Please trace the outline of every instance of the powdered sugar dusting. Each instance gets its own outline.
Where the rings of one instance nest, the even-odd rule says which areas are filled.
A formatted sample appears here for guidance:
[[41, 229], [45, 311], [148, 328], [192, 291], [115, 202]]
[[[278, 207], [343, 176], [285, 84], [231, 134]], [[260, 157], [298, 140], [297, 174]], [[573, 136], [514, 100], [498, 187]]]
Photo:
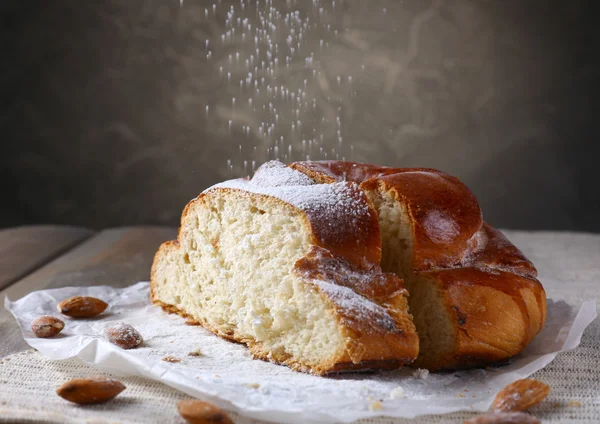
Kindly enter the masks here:
[[219, 188], [227, 188], [243, 190], [254, 193], [272, 196], [291, 204], [304, 211], [328, 211], [328, 215], [336, 216], [345, 215], [361, 216], [370, 212], [365, 196], [355, 183], [342, 182], [331, 184], [316, 184], [306, 175], [290, 168], [278, 161], [270, 161], [261, 166], [251, 180], [240, 179], [230, 180], [213, 186], [209, 190]]
[[109, 326], [105, 329], [105, 335], [110, 342], [124, 349], [128, 349], [136, 347], [143, 343], [143, 336], [130, 324], [122, 322], [117, 323]]
[[372, 247], [379, 244], [378, 225], [374, 209], [370, 207], [366, 196], [356, 183], [344, 182], [329, 184], [316, 184], [307, 176], [286, 166], [280, 162], [272, 161], [261, 166], [251, 180], [241, 179], [226, 181], [210, 188], [204, 193], [221, 189], [234, 189], [274, 197], [292, 205], [301, 210], [306, 214], [312, 226], [315, 236], [323, 246], [336, 246], [356, 257], [365, 257], [378, 264], [380, 260], [380, 252]]
[[321, 280], [347, 287], [368, 299], [389, 298], [402, 293], [407, 293], [400, 278], [393, 274], [383, 272], [378, 264], [365, 263], [360, 265], [352, 264], [343, 258], [333, 255], [329, 250], [314, 246], [307, 255], [296, 263], [294, 271], [309, 280]]
[[312, 283], [319, 288], [319, 290], [331, 298], [342, 314], [346, 317], [351, 317], [352, 320], [369, 325], [374, 329], [383, 329], [387, 331], [392, 331], [396, 328], [394, 320], [392, 318], [383, 307], [356, 293], [350, 288], [320, 280], [312, 280]]
[[420, 368], [415, 370], [413, 375], [418, 378], [423, 379], [427, 379], [429, 375], [429, 370], [425, 369], [420, 369]]
[[292, 169], [281, 162], [277, 161], [269, 161], [262, 165], [256, 172], [252, 179], [252, 184], [257, 186], [268, 187], [293, 186], [304, 186], [313, 185], [314, 183], [312, 179], [306, 175], [298, 171]]

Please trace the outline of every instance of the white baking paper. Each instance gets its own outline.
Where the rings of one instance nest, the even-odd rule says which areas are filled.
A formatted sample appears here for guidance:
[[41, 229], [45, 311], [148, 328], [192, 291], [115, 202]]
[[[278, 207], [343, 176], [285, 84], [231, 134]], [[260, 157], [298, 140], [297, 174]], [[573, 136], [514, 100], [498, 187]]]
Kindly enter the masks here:
[[[550, 363], [558, 353], [578, 347], [583, 331], [596, 317], [595, 301], [586, 301], [577, 312], [565, 302], [548, 301], [547, 325], [528, 347], [509, 364], [485, 369], [428, 374], [425, 370], [406, 369], [372, 373], [349, 373], [326, 377], [319, 377], [292, 371], [285, 367], [253, 359], [244, 346], [221, 339], [200, 327], [185, 324], [185, 318], [168, 314], [149, 303], [149, 283], [142, 282], [124, 289], [116, 289], [103, 286], [53, 289], [34, 292], [15, 302], [5, 299], [5, 306], [17, 319], [26, 342], [48, 358], [63, 359], [76, 356], [102, 371], [122, 376], [137, 375], [160, 381], [195, 397], [210, 401], [246, 416], [279, 423], [350, 422], [361, 418], [378, 416], [411, 417], [427, 414], [439, 414], [464, 410], [483, 411], [488, 409], [496, 393], [504, 386], [517, 379], [526, 377]], [[77, 294], [99, 297], [109, 303], [109, 308], [94, 319], [72, 319], [60, 316], [66, 322], [63, 332], [51, 339], [36, 338], [30, 329], [31, 321], [41, 315], [60, 315], [55, 308], [61, 300]], [[145, 344], [134, 350], [122, 350], [104, 339], [104, 327], [116, 322], [128, 322], [144, 336]], [[200, 356], [188, 355], [199, 349]], [[168, 356], [179, 363], [167, 362]]]

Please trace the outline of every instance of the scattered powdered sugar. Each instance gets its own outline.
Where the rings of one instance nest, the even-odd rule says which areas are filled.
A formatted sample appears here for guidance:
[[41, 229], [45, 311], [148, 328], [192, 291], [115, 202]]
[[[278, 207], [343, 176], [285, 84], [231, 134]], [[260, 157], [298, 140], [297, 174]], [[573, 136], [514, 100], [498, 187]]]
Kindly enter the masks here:
[[188, 356], [198, 357], [202, 356], [202, 353], [200, 349], [198, 348], [192, 351], [188, 352]]
[[400, 386], [396, 386], [390, 393], [390, 399], [398, 399], [405, 398], [406, 396], [406, 394], [404, 388]]
[[[495, 368], [457, 371], [449, 373], [430, 373], [427, 379], [416, 378], [411, 368], [370, 373], [345, 373], [324, 378], [293, 371], [286, 367], [259, 360], [254, 360], [246, 346], [222, 339], [198, 326], [186, 325], [184, 318], [164, 312], [158, 307], [149, 304], [149, 283], [139, 283], [120, 290], [104, 286], [70, 287], [33, 292], [14, 302], [6, 301], [5, 306], [17, 319], [26, 342], [50, 359], [64, 359], [76, 356], [100, 370], [121, 375], [135, 374], [159, 381], [195, 397], [211, 401], [222, 407], [236, 410], [247, 416], [281, 423], [346, 422], [381, 415], [408, 417], [465, 410], [484, 411], [488, 409], [497, 392], [510, 382], [534, 372], [549, 363], [559, 350], [573, 349], [582, 332], [595, 316], [594, 309], [573, 310], [549, 301], [547, 325], [526, 350], [509, 366]], [[30, 322], [39, 315], [52, 313], [60, 300], [74, 295], [88, 295], [104, 299], [112, 309], [92, 320], [71, 320], [60, 338], [42, 339], [35, 337], [29, 328]], [[123, 350], [107, 342], [103, 335], [104, 328], [118, 321], [125, 321], [133, 325], [144, 337], [145, 343], [134, 350]], [[400, 385], [404, 388], [406, 399], [390, 399], [390, 392]], [[380, 400], [383, 409], [371, 412], [369, 408], [370, 400]], [[178, 364], [160, 360], [167, 355], [182, 359]], [[203, 356], [186, 356], [200, 347]], [[470, 395], [457, 399], [455, 393], [462, 393], [467, 388]]]
[[144, 341], [142, 336], [132, 325], [122, 322], [121, 322], [107, 326], [105, 330], [105, 335], [110, 342], [124, 349], [130, 349], [141, 345]]
[[181, 358], [171, 355], [167, 355], [163, 357], [162, 356], [161, 360], [167, 362], [173, 363], [177, 363], [181, 362]]
[[121, 334], [125, 337], [132, 337], [139, 340], [139, 334], [129, 323], [119, 322], [114, 324], [107, 326], [106, 331], [112, 331]]
[[369, 405], [369, 410], [372, 411], [377, 411], [382, 410], [384, 409], [382, 401], [378, 400], [370, 400]]
[[406, 292], [401, 279], [392, 273], [383, 273], [379, 265], [370, 263], [354, 264], [344, 258], [333, 254], [325, 248], [314, 246], [306, 256], [297, 262], [294, 268], [294, 272], [310, 280], [322, 280], [349, 288], [361, 295], [371, 299], [375, 298], [390, 297]]
[[424, 380], [428, 378], [429, 374], [429, 370], [425, 369], [416, 369], [413, 374], [416, 378], [422, 379]]
[[256, 389], [260, 388], [260, 384], [258, 383], [249, 383], [245, 384], [247, 387], [251, 388]]

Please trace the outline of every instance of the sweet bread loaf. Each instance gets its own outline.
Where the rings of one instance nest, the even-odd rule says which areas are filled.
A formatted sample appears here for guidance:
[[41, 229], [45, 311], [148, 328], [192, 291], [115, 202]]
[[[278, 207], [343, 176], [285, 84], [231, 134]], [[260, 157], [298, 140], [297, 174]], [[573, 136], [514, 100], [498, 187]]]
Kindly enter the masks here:
[[409, 363], [432, 370], [478, 366], [504, 360], [520, 352], [542, 328], [545, 318], [545, 292], [536, 278], [536, 269], [501, 233], [484, 223], [475, 197], [458, 179], [432, 169], [399, 169], [338, 161], [330, 162], [296, 162], [287, 167], [277, 161], [262, 165], [251, 180], [234, 180], [211, 187], [187, 205], [183, 213], [178, 240], [164, 243], [156, 254], [151, 275], [151, 300], [169, 311], [185, 315], [219, 335], [247, 344], [255, 357], [285, 364], [295, 369], [320, 374], [345, 370], [399, 367]]
[[507, 359], [521, 352], [541, 329], [546, 318], [546, 298], [544, 289], [536, 278], [537, 271], [529, 260], [499, 232], [485, 223], [476, 198], [464, 184], [456, 178], [436, 170], [419, 168], [401, 169], [346, 162], [332, 161], [328, 162], [301, 162], [290, 165], [309, 176], [317, 183], [334, 183], [342, 180], [357, 183], [374, 205], [379, 218], [383, 252], [382, 269], [402, 277], [410, 294], [409, 307], [420, 339], [420, 353], [413, 365], [432, 370], [481, 366]]
[[288, 365], [294, 369], [320, 374], [342, 370], [399, 367], [414, 360], [418, 353], [418, 338], [408, 312], [407, 293], [399, 277], [381, 272], [381, 244], [377, 214], [357, 183], [315, 184], [311, 178], [278, 162], [269, 162], [261, 167], [251, 180], [233, 180], [210, 188], [188, 204], [183, 213], [177, 241], [164, 243], [155, 256], [151, 276], [151, 300], [169, 311], [187, 316], [220, 336], [247, 344], [255, 357]]

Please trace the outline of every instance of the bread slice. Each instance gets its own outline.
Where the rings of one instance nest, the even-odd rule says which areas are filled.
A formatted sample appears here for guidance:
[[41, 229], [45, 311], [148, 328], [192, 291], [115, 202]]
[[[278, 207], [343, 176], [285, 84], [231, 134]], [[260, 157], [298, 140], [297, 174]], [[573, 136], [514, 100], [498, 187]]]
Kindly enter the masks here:
[[255, 357], [288, 365], [294, 369], [320, 374], [344, 370], [399, 367], [414, 360], [418, 353], [418, 338], [408, 311], [407, 294], [399, 277], [381, 272], [381, 246], [378, 222], [374, 209], [362, 191], [354, 183], [314, 184], [310, 178], [279, 163], [272, 162], [262, 166], [251, 181], [239, 180], [214, 186], [189, 203], [183, 212], [178, 240], [164, 243], [157, 253], [152, 267], [151, 284], [151, 300], [167, 310], [187, 316], [220, 336], [247, 344]]

